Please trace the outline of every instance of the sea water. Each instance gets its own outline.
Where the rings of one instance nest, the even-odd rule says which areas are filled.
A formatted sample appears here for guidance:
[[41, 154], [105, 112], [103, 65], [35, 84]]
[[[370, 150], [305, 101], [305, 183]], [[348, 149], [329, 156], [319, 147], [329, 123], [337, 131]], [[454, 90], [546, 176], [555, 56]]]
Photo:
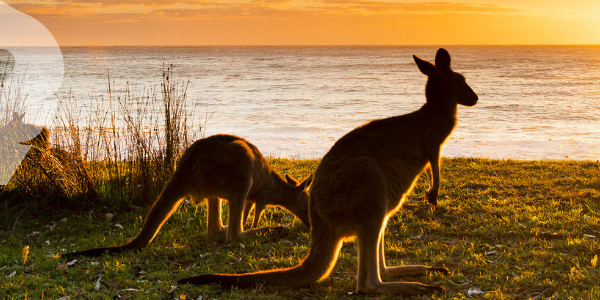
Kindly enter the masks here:
[[[415, 65], [412, 54], [433, 62], [438, 46], [357, 46], [223, 47], [62, 47], [65, 71], [62, 90], [69, 90], [83, 107], [88, 97], [100, 97], [106, 93], [109, 72], [113, 91], [123, 90], [126, 83], [145, 88], [160, 86], [164, 66], [172, 66], [177, 81], [188, 82], [187, 99], [194, 106], [198, 120], [209, 117], [202, 131], [205, 136], [221, 133], [241, 135], [257, 146], [265, 155], [301, 158], [318, 158], [323, 156], [337, 139], [354, 128], [371, 120], [410, 113], [425, 103], [424, 90], [426, 79]], [[475, 107], [458, 107], [459, 123], [443, 149], [442, 156], [529, 159], [600, 159], [600, 46], [448, 46], [454, 70], [463, 74], [480, 99]], [[104, 108], [100, 106], [81, 111], [100, 114]]]

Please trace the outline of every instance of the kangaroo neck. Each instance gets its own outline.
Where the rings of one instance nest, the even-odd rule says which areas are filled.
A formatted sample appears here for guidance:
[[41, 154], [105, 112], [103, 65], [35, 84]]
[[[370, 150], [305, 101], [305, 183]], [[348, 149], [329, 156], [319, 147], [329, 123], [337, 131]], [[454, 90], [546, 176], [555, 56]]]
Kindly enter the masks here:
[[[257, 178], [255, 178], [255, 182], [253, 188], [250, 193], [249, 198], [255, 198], [261, 194], [267, 193], [268, 194], [281, 195], [285, 192], [286, 183], [285, 179], [281, 177], [278, 173], [271, 169], [263, 169], [262, 174]], [[277, 197], [268, 197], [265, 199], [269, 199], [269, 202], [279, 202]], [[275, 205], [279, 203], [269, 203]]]
[[423, 105], [419, 111], [423, 116], [423, 118], [441, 126], [447, 127], [451, 130], [456, 126], [457, 122], [457, 104], [450, 101], [440, 103], [432, 103], [428, 101]]
[[285, 179], [280, 175], [276, 172], [272, 170], [268, 173], [268, 178], [267, 183], [264, 188], [266, 188], [274, 190], [278, 190], [282, 189], [285, 183]]
[[432, 115], [437, 118], [450, 118], [457, 119], [457, 104], [449, 99], [445, 99], [436, 102], [438, 103], [434, 103], [429, 101], [424, 104], [421, 108], [421, 110], [427, 113]]
[[421, 118], [425, 123], [423, 127], [423, 141], [427, 144], [435, 144], [442, 145], [457, 125], [457, 105], [441, 105], [426, 103], [420, 110]]

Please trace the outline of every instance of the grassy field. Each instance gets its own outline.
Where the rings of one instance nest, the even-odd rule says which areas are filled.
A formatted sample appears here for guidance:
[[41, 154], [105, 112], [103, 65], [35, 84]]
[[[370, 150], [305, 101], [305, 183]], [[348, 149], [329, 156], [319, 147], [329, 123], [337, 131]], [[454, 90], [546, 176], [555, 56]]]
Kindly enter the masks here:
[[[499, 299], [600, 299], [600, 163], [572, 161], [528, 161], [469, 159], [444, 159], [442, 165], [442, 182], [440, 205], [433, 211], [424, 199], [428, 180], [423, 176], [401, 211], [391, 219], [386, 230], [385, 252], [388, 265], [419, 264], [448, 267], [452, 274], [386, 280], [416, 281], [444, 286], [447, 291], [416, 299], [460, 299], [469, 297]], [[145, 210], [129, 212], [99, 207], [92, 211], [77, 214], [69, 210], [41, 211], [33, 204], [0, 206], [0, 299], [339, 299], [398, 299], [396, 295], [352, 296], [356, 282], [356, 248], [354, 243], [346, 243], [331, 275], [322, 282], [303, 288], [261, 286], [251, 290], [223, 289], [217, 286], [176, 285], [176, 279], [203, 273], [238, 273], [284, 267], [295, 265], [309, 250], [309, 230], [290, 214], [275, 208], [268, 209], [260, 224], [289, 226], [289, 231], [225, 242], [223, 237], [206, 238], [206, 206], [183, 205], [165, 225], [153, 243], [142, 252], [67, 261], [52, 254], [122, 243], [136, 234], [143, 222]], [[274, 160], [270, 161], [278, 171], [303, 178], [315, 170], [318, 160]], [[107, 212], [116, 216], [108, 223], [105, 218]]]

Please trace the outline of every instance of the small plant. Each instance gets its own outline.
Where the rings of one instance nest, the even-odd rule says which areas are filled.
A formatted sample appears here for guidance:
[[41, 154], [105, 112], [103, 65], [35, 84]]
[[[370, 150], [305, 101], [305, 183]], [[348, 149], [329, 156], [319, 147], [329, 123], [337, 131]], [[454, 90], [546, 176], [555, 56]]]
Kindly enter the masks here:
[[29, 252], [29, 245], [28, 247], [27, 245], [23, 247], [22, 254], [22, 261], [24, 265], [25, 265], [28, 260]]

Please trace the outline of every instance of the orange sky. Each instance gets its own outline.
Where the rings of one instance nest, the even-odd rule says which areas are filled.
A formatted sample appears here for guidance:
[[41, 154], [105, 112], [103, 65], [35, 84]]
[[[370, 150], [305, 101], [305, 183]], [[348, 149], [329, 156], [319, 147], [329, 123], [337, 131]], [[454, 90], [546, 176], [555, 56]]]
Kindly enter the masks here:
[[78, 0], [3, 0], [7, 4], [38, 19], [50, 30], [61, 46], [72, 45], [346, 45], [395, 45], [502, 44], [600, 44], [600, 0], [456, 0], [452, 1], [438, 0], [423, 1], [419, 0], [221, 0]]

